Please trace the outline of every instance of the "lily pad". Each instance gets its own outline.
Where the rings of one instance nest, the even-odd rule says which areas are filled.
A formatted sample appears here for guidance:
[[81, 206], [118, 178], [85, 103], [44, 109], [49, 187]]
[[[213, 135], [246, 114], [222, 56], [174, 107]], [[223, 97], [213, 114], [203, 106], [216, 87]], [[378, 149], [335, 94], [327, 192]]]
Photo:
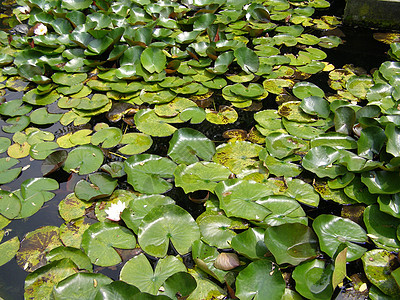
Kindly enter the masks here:
[[199, 190], [207, 190], [213, 192], [216, 185], [220, 181], [227, 179], [231, 173], [227, 168], [221, 165], [210, 162], [198, 162], [187, 166], [183, 165], [179, 165], [174, 171], [175, 181], [175, 186], [182, 187], [186, 194], [192, 192]]
[[121, 258], [114, 248], [114, 247], [122, 249], [133, 249], [136, 245], [136, 238], [129, 229], [120, 226], [114, 223], [110, 223], [98, 222], [99, 223], [92, 224], [85, 232], [82, 237], [82, 241], [81, 246], [88, 256], [93, 264], [100, 266], [112, 266], [121, 262]]
[[297, 82], [293, 87], [293, 94], [297, 97], [303, 100], [303, 99], [314, 96], [322, 98], [326, 95], [325, 94], [323, 90], [314, 84], [309, 82]]
[[369, 236], [374, 243], [380, 248], [390, 251], [398, 251], [400, 248], [400, 242], [399, 238], [397, 234], [397, 229], [400, 224], [400, 220], [389, 215], [379, 210], [379, 206], [375, 204], [367, 207], [364, 212], [363, 218]]
[[74, 262], [76, 266], [80, 269], [85, 270], [87, 270], [91, 272], [93, 269], [92, 263], [85, 253], [84, 253], [79, 249], [71, 247], [67, 247], [61, 246], [51, 250], [46, 256], [46, 258], [49, 262], [58, 261], [67, 258]]
[[4, 265], [12, 259], [18, 251], [20, 247], [20, 242], [17, 236], [12, 238], [0, 244], [0, 250], [3, 255], [2, 256], [0, 260], [0, 266]]
[[172, 188], [172, 184], [163, 178], [173, 178], [173, 173], [176, 167], [175, 163], [167, 158], [148, 154], [141, 154], [132, 156], [125, 161], [125, 171], [128, 177], [127, 181], [139, 192], [151, 194], [163, 193]]
[[157, 294], [160, 288], [170, 276], [179, 272], [186, 272], [186, 268], [184, 264], [174, 256], [166, 256], [165, 258], [159, 259], [153, 272], [153, 269], [150, 263], [144, 254], [139, 254], [128, 261], [121, 270], [120, 279], [139, 288], [142, 292], [146, 292], [155, 295]]
[[328, 254], [331, 257], [333, 257], [341, 245], [345, 244], [347, 248], [347, 261], [352, 261], [360, 258], [365, 253], [366, 249], [354, 243], [365, 243], [367, 240], [367, 236], [364, 230], [356, 223], [348, 219], [339, 217], [332, 215], [320, 215], [313, 221], [313, 226], [314, 230], [318, 236], [321, 250]]
[[199, 227], [189, 213], [180, 207], [175, 205], [161, 205], [153, 208], [143, 219], [138, 232], [138, 238], [141, 248], [148, 254], [158, 257], [162, 257], [166, 255], [170, 241], [173, 244], [176, 251], [182, 255], [189, 252], [194, 241], [200, 238], [200, 234]]
[[68, 172], [75, 171], [81, 175], [88, 174], [97, 170], [102, 165], [104, 157], [102, 151], [98, 147], [91, 145], [83, 145], [74, 149], [69, 152], [68, 157], [65, 162], [63, 169]]
[[238, 234], [232, 238], [231, 244], [233, 249], [237, 252], [243, 255], [252, 260], [263, 259], [268, 252], [268, 248], [266, 246], [264, 242], [264, 229], [256, 227], [257, 228], [250, 228], [245, 231]]
[[308, 262], [305, 262], [295, 268], [293, 272], [293, 278], [296, 283], [296, 290], [304, 297], [308, 299], [317, 300], [330, 300], [333, 293], [332, 279], [333, 273], [333, 266], [330, 264], [326, 265], [324, 260], [315, 259]]
[[59, 212], [61, 217], [67, 222], [69, 222], [74, 219], [77, 219], [81, 217], [85, 214], [85, 210], [92, 205], [91, 204], [90, 202], [83, 201], [79, 199], [75, 196], [75, 193], [70, 193], [61, 201], [58, 207]]
[[212, 110], [208, 109], [206, 109], [206, 120], [214, 124], [224, 124], [222, 125], [233, 123], [238, 119], [238, 115], [235, 109], [231, 107], [225, 106], [221, 107], [220, 107], [219, 111]]
[[81, 200], [88, 201], [96, 200], [97, 199], [106, 197], [111, 195], [117, 185], [117, 180], [112, 178], [110, 175], [102, 173], [93, 173], [88, 176], [91, 183], [85, 180], [78, 181], [74, 188], [74, 192], [77, 198]]
[[25, 287], [24, 298], [32, 298], [49, 299], [52, 292], [54, 286], [56, 286], [58, 282], [74, 274], [78, 271], [75, 264], [71, 260], [67, 259], [63, 259], [61, 260], [52, 262], [40, 268], [27, 276], [25, 280]]
[[306, 225], [298, 223], [290, 223], [277, 226], [268, 227], [265, 232], [265, 237], [264, 241], [268, 248], [274, 256], [278, 264], [288, 263], [292, 265], [297, 265], [311, 258], [316, 257], [317, 253], [317, 245], [318, 241], [317, 238], [311, 229]]
[[390, 274], [391, 264], [391, 259], [394, 259], [389, 251], [381, 249], [373, 249], [373, 250], [366, 252], [362, 258], [362, 260], [366, 276], [370, 281], [373, 284], [377, 287], [385, 294], [395, 298], [399, 297], [400, 293], [400, 289], [396, 283], [395, 278]]
[[22, 167], [15, 168], [11, 168], [13, 167], [19, 163], [19, 160], [18, 160], [14, 158], [6, 157], [8, 158], [0, 158], [0, 184], [4, 184], [12, 181], [18, 177], [21, 172], [22, 168]]
[[284, 294], [285, 288], [285, 283], [281, 273], [278, 269], [274, 268], [271, 262], [266, 260], [259, 260], [249, 264], [247, 267], [240, 272], [236, 280], [236, 296], [244, 300], [252, 300], [250, 299], [259, 300], [264, 299], [265, 295], [268, 295], [268, 298], [272, 300], [280, 300]]
[[252, 181], [242, 180], [224, 180], [216, 185], [215, 192], [220, 201], [220, 208], [223, 209], [228, 217], [237, 217], [249, 220], [259, 221], [263, 220], [272, 212], [268, 209], [257, 202], [263, 199], [274, 192], [266, 185]]
[[18, 265], [23, 269], [28, 272], [32, 272], [39, 268], [47, 264], [46, 254], [51, 250], [62, 245], [59, 236], [59, 228], [54, 226], [46, 226], [37, 229], [26, 234], [24, 238], [21, 242], [21, 246], [20, 249], [16, 255], [16, 260]]
[[143, 109], [136, 113], [134, 118], [137, 129], [143, 133], [153, 136], [163, 137], [168, 136], [174, 133], [177, 129], [173, 126], [168, 124], [169, 118], [164, 118], [157, 116], [153, 109]]
[[101, 286], [103, 286], [111, 283], [112, 279], [102, 274], [98, 273], [76, 273], [59, 282], [54, 288], [52, 294], [52, 299], [72, 299], [94, 299], [94, 298]]
[[169, 143], [169, 147], [168, 154], [176, 163], [192, 164], [198, 161], [200, 158], [207, 161], [212, 159], [212, 158], [215, 153], [215, 147], [213, 142], [200, 132], [190, 128], [182, 128], [175, 132], [171, 139]]
[[21, 202], [18, 196], [13, 193], [4, 190], [0, 190], [0, 214], [9, 219], [12, 219], [18, 216], [21, 209]]
[[231, 219], [223, 215], [209, 215], [200, 219], [198, 223], [200, 230], [202, 240], [211, 246], [214, 246], [221, 249], [226, 249], [231, 247], [231, 240], [236, 234], [233, 230], [236, 223]]

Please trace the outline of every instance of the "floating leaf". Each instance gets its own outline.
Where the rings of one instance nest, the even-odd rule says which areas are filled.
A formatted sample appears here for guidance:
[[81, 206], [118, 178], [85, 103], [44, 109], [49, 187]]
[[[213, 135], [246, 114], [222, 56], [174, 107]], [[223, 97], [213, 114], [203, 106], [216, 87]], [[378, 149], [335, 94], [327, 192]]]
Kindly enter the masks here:
[[150, 46], [145, 49], [142, 53], [140, 57], [141, 62], [144, 68], [151, 73], [155, 72], [159, 73], [164, 70], [166, 63], [166, 57], [162, 50], [159, 48]]
[[364, 243], [368, 240], [365, 231], [356, 223], [348, 219], [339, 217], [332, 215], [323, 215], [320, 215], [314, 220], [313, 225], [314, 230], [318, 236], [321, 250], [328, 254], [332, 258], [341, 245], [345, 244], [347, 248], [347, 261], [352, 261], [361, 257], [365, 253], [366, 249], [354, 243]]
[[88, 174], [97, 170], [102, 165], [104, 157], [102, 151], [98, 147], [91, 145], [84, 145], [76, 148], [69, 152], [68, 157], [65, 162], [63, 169], [68, 172], [74, 171], [79, 172], [80, 175]]
[[308, 262], [305, 262], [296, 267], [293, 273], [293, 278], [296, 283], [296, 290], [304, 297], [308, 299], [331, 299], [333, 292], [332, 280], [333, 272], [333, 266], [330, 264], [326, 265], [324, 260], [315, 259]]
[[389, 215], [379, 210], [379, 206], [375, 204], [367, 207], [364, 212], [363, 218], [369, 236], [374, 243], [379, 247], [389, 251], [398, 251], [400, 248], [400, 243], [399, 238], [397, 234], [397, 228], [400, 224], [400, 220]]
[[121, 270], [120, 279], [139, 288], [142, 292], [146, 292], [155, 295], [157, 294], [160, 288], [170, 276], [179, 272], [186, 272], [186, 267], [182, 262], [175, 257], [171, 256], [166, 256], [165, 258], [159, 259], [153, 272], [153, 269], [150, 263], [144, 254], [139, 254], [128, 261]]
[[186, 166], [182, 164], [177, 167], [174, 172], [175, 180], [175, 185], [184, 189], [185, 193], [188, 193], [200, 190], [208, 190], [213, 192], [217, 182], [227, 179], [231, 173], [228, 169], [221, 165], [209, 162], [197, 162], [197, 163]]
[[249, 264], [247, 267], [240, 272], [236, 280], [236, 296], [244, 300], [252, 300], [250, 299], [258, 300], [263, 299], [267, 294], [270, 300], [280, 300], [284, 292], [286, 286], [281, 273], [278, 269], [274, 268], [271, 262], [266, 260], [259, 260]]
[[268, 227], [265, 232], [265, 237], [264, 241], [268, 248], [274, 256], [278, 264], [288, 263], [292, 265], [297, 265], [304, 261], [314, 257], [317, 255], [316, 248], [317, 250], [317, 238], [311, 229], [306, 225], [298, 223], [290, 223], [277, 226]]
[[363, 264], [366, 276], [367, 276], [368, 280], [376, 286], [385, 294], [395, 298], [399, 297], [400, 293], [400, 289], [396, 283], [395, 278], [390, 274], [391, 264], [391, 260], [395, 258], [388, 251], [381, 249], [374, 249], [365, 253], [362, 259]]
[[103, 286], [111, 283], [112, 279], [102, 274], [98, 273], [76, 273], [59, 282], [54, 288], [52, 294], [52, 299], [83, 299], [94, 299], [94, 298], [101, 286]]
[[71, 247], [67, 247], [61, 246], [51, 250], [46, 256], [46, 259], [50, 262], [54, 261], [58, 261], [66, 258], [70, 259], [79, 269], [83, 269], [87, 270], [91, 272], [93, 268], [92, 264], [89, 258], [79, 249], [78, 249]]
[[234, 250], [250, 259], [254, 260], [259, 259], [263, 259], [268, 250], [264, 242], [264, 229], [255, 227], [257, 228], [250, 228], [245, 231], [238, 234], [232, 238], [231, 246]]
[[169, 143], [169, 147], [168, 154], [176, 163], [192, 164], [198, 161], [200, 158], [207, 161], [212, 159], [215, 152], [215, 147], [213, 142], [200, 132], [190, 128], [182, 128], [175, 132], [171, 139]]
[[107, 174], [101, 173], [93, 173], [88, 176], [91, 183], [85, 180], [78, 181], [74, 188], [74, 192], [77, 198], [86, 201], [90, 201], [105, 197], [110, 196], [116, 187], [117, 185], [117, 180], [113, 178]]
[[120, 226], [114, 223], [108, 223], [100, 222], [91, 225], [85, 232], [82, 237], [82, 241], [81, 246], [88, 256], [93, 264], [100, 266], [112, 266], [121, 262], [121, 258], [114, 248], [127, 249], [133, 249], [136, 245], [136, 241], [135, 237], [129, 229]]
[[209, 215], [202, 218], [198, 223], [200, 230], [202, 240], [211, 246], [214, 246], [221, 249], [226, 249], [231, 247], [231, 240], [236, 234], [233, 230], [235, 225], [234, 221], [227, 217], [222, 215]]
[[61, 260], [52, 262], [40, 268], [27, 276], [25, 280], [25, 290], [24, 297], [27, 298], [50, 299], [51, 294], [54, 286], [59, 282], [68, 277], [74, 274], [78, 271], [75, 264], [71, 260], [67, 259], [63, 259]]
[[48, 252], [53, 249], [57, 247], [61, 246], [61, 242], [59, 238], [59, 228], [54, 226], [46, 226], [37, 229], [26, 234], [24, 238], [21, 242], [21, 246], [20, 249], [16, 255], [16, 260], [18, 265], [23, 269], [28, 272], [32, 272], [41, 267], [46, 265], [47, 261], [45, 257]]
[[21, 167], [10, 169], [19, 163], [19, 160], [18, 160], [14, 158], [6, 157], [8, 158], [0, 158], [0, 184], [4, 184], [12, 181], [18, 177], [21, 172], [22, 168], [23, 167]]
[[141, 192], [151, 194], [163, 193], [172, 188], [172, 184], [163, 178], [173, 178], [173, 173], [176, 167], [175, 163], [167, 158], [148, 154], [140, 154], [138, 155], [132, 156], [125, 161], [125, 171], [128, 177], [127, 181], [138, 191]]
[[187, 253], [190, 251], [192, 243], [200, 237], [199, 227], [189, 213], [180, 207], [175, 205], [161, 205], [153, 208], [143, 219], [138, 232], [138, 238], [141, 248], [148, 254], [158, 257], [162, 257], [166, 255], [170, 241], [174, 246], [176, 251], [182, 255]]
[[247, 73], [256, 73], [259, 67], [259, 60], [257, 55], [253, 51], [246, 47], [241, 47], [234, 50], [234, 55], [237, 60], [238, 64], [241, 66], [242, 70], [246, 72]]

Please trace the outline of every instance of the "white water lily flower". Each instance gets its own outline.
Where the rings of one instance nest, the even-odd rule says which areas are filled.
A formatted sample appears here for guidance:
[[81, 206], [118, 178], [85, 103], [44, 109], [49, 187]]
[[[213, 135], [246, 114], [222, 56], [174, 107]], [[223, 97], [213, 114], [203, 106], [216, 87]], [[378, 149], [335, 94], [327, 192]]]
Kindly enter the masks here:
[[45, 35], [47, 32], [47, 28], [44, 24], [40, 23], [36, 28], [34, 31], [34, 34], [37, 35]]
[[30, 12], [30, 7], [28, 6], [20, 6], [22, 7], [18, 7], [18, 9], [22, 14], [26, 14]]
[[119, 221], [120, 219], [120, 215], [125, 208], [126, 208], [126, 204], [123, 202], [121, 202], [120, 200], [116, 203], [118, 204], [111, 204], [111, 206], [107, 209], [104, 211], [107, 213], [107, 217], [106, 218], [113, 221]]

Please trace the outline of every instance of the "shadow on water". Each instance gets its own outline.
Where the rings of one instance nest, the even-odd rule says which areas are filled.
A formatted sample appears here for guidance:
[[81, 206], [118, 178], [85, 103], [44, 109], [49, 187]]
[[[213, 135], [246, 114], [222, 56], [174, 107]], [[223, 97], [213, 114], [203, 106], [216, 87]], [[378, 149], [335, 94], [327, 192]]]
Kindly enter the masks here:
[[[346, 43], [335, 49], [324, 49], [328, 55], [328, 61], [338, 68], [348, 64], [364, 68], [368, 73], [372, 69], [379, 67], [382, 62], [389, 60], [386, 51], [390, 48], [386, 44], [376, 41], [372, 35], [375, 31], [370, 29], [354, 28], [342, 26], [339, 33]], [[58, 204], [68, 194], [72, 191], [65, 174], [59, 172], [52, 176], [59, 181], [60, 187], [55, 197], [44, 205], [39, 211], [31, 217], [21, 220], [15, 220], [6, 227], [10, 232], [3, 238], [3, 242], [17, 236], [22, 240], [23, 236], [28, 232], [36, 229], [41, 226], [51, 225], [60, 226], [63, 222], [58, 213]], [[5, 300], [22, 299], [24, 290], [23, 282], [28, 274], [17, 265], [16, 260], [12, 260], [0, 268], [0, 298]], [[203, 132], [212, 140], [218, 144], [225, 140], [221, 134], [226, 130], [236, 128], [248, 130], [254, 125], [251, 115], [254, 113], [242, 111], [236, 124], [217, 127], [202, 124], [194, 128]], [[40, 171], [41, 161], [30, 161], [28, 157], [20, 161], [20, 166], [31, 165], [18, 179], [7, 185], [2, 185], [2, 189], [12, 191], [18, 188], [23, 181], [29, 178], [42, 176]], [[204, 209], [203, 205], [192, 203], [182, 189], [176, 188], [167, 194], [196, 218]], [[166, 155], [169, 139], [155, 139], [152, 148], [147, 152], [161, 155]], [[345, 1], [332, 0], [330, 11], [323, 11], [321, 15], [329, 14], [339, 16], [343, 15]], [[116, 280], [122, 265], [111, 268], [100, 268], [96, 270]], [[328, 88], [326, 75], [321, 75], [321, 77], [315, 76], [315, 80], [319, 86]], [[325, 211], [338, 209], [324, 200], [321, 208]], [[11, 92], [7, 94], [7, 100], [17, 99], [21, 97], [20, 93]], [[55, 133], [63, 130], [60, 125], [54, 125], [45, 130]], [[13, 137], [0, 131], [1, 136]], [[0, 120], [0, 126], [5, 124], [4, 120]], [[5, 157], [5, 152], [0, 157]]]

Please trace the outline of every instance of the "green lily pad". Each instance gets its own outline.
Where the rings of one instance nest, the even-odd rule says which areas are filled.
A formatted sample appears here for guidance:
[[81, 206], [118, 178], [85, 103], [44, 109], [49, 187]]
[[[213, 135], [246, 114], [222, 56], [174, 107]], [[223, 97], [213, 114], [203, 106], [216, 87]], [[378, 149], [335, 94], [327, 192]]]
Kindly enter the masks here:
[[27, 276], [25, 280], [25, 287], [24, 298], [50, 299], [51, 294], [54, 286], [56, 286], [58, 282], [78, 272], [75, 264], [69, 259], [64, 259], [52, 262], [40, 268]]
[[133, 249], [136, 245], [136, 238], [129, 229], [120, 226], [114, 223], [109, 223], [99, 222], [91, 225], [83, 234], [82, 239], [81, 246], [93, 264], [100, 266], [112, 266], [122, 262], [121, 258], [114, 248], [127, 249]]
[[58, 122], [61, 118], [62, 114], [58, 114], [48, 113], [47, 109], [45, 107], [34, 110], [30, 115], [30, 118], [32, 123], [40, 125], [53, 124]]
[[102, 165], [104, 157], [102, 151], [98, 147], [91, 145], [83, 145], [74, 149], [69, 152], [68, 157], [65, 162], [63, 169], [68, 172], [74, 171], [79, 173], [81, 175], [88, 174], [97, 170]]
[[116, 146], [121, 140], [123, 135], [120, 129], [115, 127], [108, 127], [100, 130], [91, 136], [91, 143], [94, 145], [99, 145], [101, 142], [103, 148], [112, 148]]
[[244, 300], [252, 300], [250, 299], [258, 300], [263, 299], [267, 294], [270, 300], [280, 300], [284, 294], [285, 288], [285, 283], [281, 273], [278, 269], [274, 268], [271, 262], [266, 260], [259, 260], [249, 264], [246, 268], [241, 271], [237, 277], [236, 282], [236, 296]]
[[128, 177], [127, 181], [139, 192], [151, 194], [163, 193], [172, 188], [172, 184], [165, 180], [164, 178], [172, 178], [176, 165], [175, 163], [167, 158], [148, 154], [141, 154], [132, 156], [125, 161], [125, 171]]
[[268, 253], [268, 249], [264, 242], [264, 229], [256, 227], [257, 228], [250, 228], [245, 231], [238, 234], [233, 237], [231, 243], [232, 248], [237, 252], [245, 256], [250, 259], [255, 260], [264, 258], [266, 253]]
[[353, 127], [356, 121], [356, 114], [352, 107], [346, 106], [341, 106], [337, 108], [336, 107], [334, 121], [335, 127], [335, 131], [341, 133], [348, 135], [352, 135], [351, 134], [353, 130]]
[[88, 219], [84, 217], [80, 217], [80, 218], [72, 220], [69, 222], [63, 223], [60, 227], [60, 238], [63, 244], [66, 246], [77, 248], [80, 248], [83, 233], [88, 229], [91, 224]]
[[397, 229], [400, 224], [400, 220], [389, 215], [379, 210], [379, 206], [375, 204], [367, 207], [364, 212], [363, 218], [369, 236], [374, 243], [380, 248], [390, 251], [398, 251], [400, 248], [400, 242], [399, 238], [397, 234]]
[[264, 241], [268, 248], [274, 256], [278, 264], [288, 263], [292, 265], [297, 265], [304, 261], [317, 256], [317, 246], [318, 240], [311, 228], [303, 224], [297, 223], [289, 223], [287, 224], [283, 224], [278, 226], [268, 227], [265, 232], [265, 237]]
[[51, 297], [54, 299], [72, 299], [94, 299], [94, 298], [101, 286], [103, 286], [111, 283], [112, 279], [102, 274], [98, 273], [76, 273], [59, 282], [53, 289]]
[[159, 48], [150, 46], [145, 49], [142, 53], [140, 57], [140, 60], [144, 68], [151, 73], [155, 72], [159, 73], [164, 70], [164, 69], [166, 65], [166, 57], [162, 50]]
[[286, 181], [287, 188], [288, 187], [286, 191], [284, 191], [284, 194], [295, 199], [300, 202], [307, 205], [315, 207], [318, 207], [319, 202], [320, 198], [318, 194], [312, 186], [302, 180], [298, 179], [292, 179]]
[[226, 180], [216, 184], [215, 192], [220, 201], [220, 208], [223, 209], [228, 217], [237, 217], [249, 220], [262, 221], [271, 213], [269, 209], [258, 203], [258, 201], [272, 194], [273, 192], [268, 186], [263, 184], [245, 180]]
[[286, 157], [292, 154], [296, 151], [302, 151], [307, 150], [307, 142], [303, 140], [290, 135], [282, 133], [276, 132], [275, 133], [271, 133], [267, 136], [265, 141], [266, 143], [266, 148], [271, 155], [272, 156], [281, 159]]
[[27, 104], [24, 105], [22, 99], [16, 99], [9, 101], [5, 102], [0, 105], [0, 114], [3, 115], [12, 117], [24, 115], [28, 113], [32, 110], [32, 106]]
[[29, 152], [30, 156], [34, 159], [39, 160], [43, 160], [49, 155], [54, 152], [58, 148], [58, 144], [55, 142], [40, 142], [40, 143], [32, 145]]
[[225, 106], [224, 107], [220, 107], [219, 111], [212, 110], [210, 109], [206, 109], [206, 118], [210, 123], [217, 124], [227, 124], [234, 123], [238, 119], [238, 115], [235, 109], [231, 107]]
[[126, 299], [133, 296], [137, 296], [140, 292], [140, 290], [136, 287], [122, 281], [114, 281], [109, 284], [101, 286], [96, 295], [94, 299], [99, 300], [113, 299], [117, 300], [121, 300]]
[[385, 250], [381, 249], [374, 249], [365, 253], [362, 259], [363, 264], [366, 275], [369, 281], [377, 287], [385, 294], [395, 298], [399, 297], [400, 293], [400, 289], [396, 283], [395, 279], [391, 274], [391, 259], [393, 259], [391, 253]]
[[305, 262], [296, 267], [293, 273], [293, 278], [296, 283], [296, 290], [304, 297], [308, 299], [317, 300], [330, 300], [333, 293], [332, 279], [333, 273], [333, 266], [330, 264], [326, 265], [325, 261], [316, 259], [306, 262]]
[[56, 195], [49, 190], [56, 190], [60, 187], [57, 181], [51, 178], [31, 178], [26, 180], [21, 184], [20, 195], [21, 206], [21, 210], [18, 217], [21, 218], [25, 218], [30, 216], [36, 213], [42, 206], [45, 202], [50, 200]]
[[199, 227], [187, 211], [175, 205], [161, 205], [153, 208], [143, 219], [138, 232], [138, 238], [141, 248], [148, 254], [158, 257], [162, 257], [166, 255], [170, 241], [173, 244], [177, 252], [181, 254], [185, 254], [189, 252], [191, 248], [191, 244], [200, 237]]
[[51, 78], [52, 78], [53, 82], [54, 82], [61, 85], [69, 86], [73, 86], [77, 85], [81, 83], [87, 79], [87, 74], [85, 73], [79, 73], [71, 74], [63, 73], [59, 72], [61, 73], [54, 73]]
[[21, 202], [17, 195], [14, 194], [4, 190], [0, 190], [0, 214], [9, 219], [12, 219], [18, 216], [21, 209]]
[[290, 121], [293, 121], [301, 123], [311, 123], [316, 121], [316, 119], [312, 117], [308, 114], [304, 113], [302, 109], [300, 108], [301, 102], [297, 101], [291, 101], [283, 103], [279, 108], [278, 111], [279, 115], [280, 115]]
[[206, 118], [206, 112], [202, 108], [195, 106], [197, 107], [189, 107], [183, 110], [179, 115], [180, 119], [185, 122], [190, 121], [191, 124], [198, 124], [203, 122]]
[[91, 204], [90, 202], [83, 201], [76, 197], [74, 193], [70, 193], [61, 201], [58, 207], [59, 212], [61, 217], [67, 222], [69, 222], [74, 219], [80, 218], [81, 217], [85, 214], [85, 210], [92, 205]]
[[274, 196], [269, 196], [264, 200], [257, 201], [262, 205], [272, 212], [260, 223], [255, 223], [261, 227], [277, 226], [288, 223], [300, 223], [304, 225], [308, 225], [308, 221], [305, 213], [298, 201], [293, 198], [282, 195], [272, 195]]
[[399, 199], [400, 194], [396, 194], [392, 195], [380, 195], [378, 198], [378, 202], [380, 210], [381, 211], [388, 214], [394, 216], [392, 217], [400, 218], [400, 206], [399, 208], [400, 202], [400, 197]]
[[112, 178], [110, 175], [102, 173], [94, 173], [89, 175], [90, 184], [88, 181], [82, 179], [82, 180], [78, 181], [74, 188], [74, 192], [77, 198], [81, 200], [88, 201], [96, 200], [97, 199], [106, 197], [111, 195], [117, 185], [117, 180]]
[[7, 133], [13, 133], [21, 131], [27, 127], [29, 125], [30, 121], [30, 117], [26, 116], [19, 116], [15, 117], [7, 119], [6, 123], [11, 125], [4, 125], [2, 126], [2, 130]]
[[65, 150], [56, 150], [47, 156], [43, 162], [41, 168], [42, 175], [45, 176], [59, 169], [64, 163], [69, 153]]
[[329, 146], [319, 146], [317, 147], [311, 148], [303, 159], [302, 164], [304, 168], [315, 173], [320, 178], [327, 176], [333, 179], [340, 175], [344, 175], [347, 170], [343, 166], [334, 164], [340, 157], [340, 153], [335, 149]]
[[200, 190], [207, 190], [213, 192], [218, 182], [226, 179], [230, 176], [231, 172], [225, 167], [221, 165], [215, 163], [209, 162], [198, 162], [187, 166], [182, 164], [177, 167], [174, 172], [175, 180], [175, 186], [182, 187], [186, 194], [188, 193]]
[[241, 96], [245, 97], [254, 98], [261, 96], [264, 94], [264, 90], [262, 86], [259, 84], [251, 83], [246, 87], [243, 85], [238, 83], [232, 86], [231, 85], [230, 91], [235, 94]]
[[314, 96], [322, 98], [326, 95], [325, 94], [323, 90], [314, 84], [309, 82], [297, 82], [293, 87], [293, 94], [297, 97], [303, 100], [303, 99]]
[[177, 294], [182, 295], [182, 297], [187, 297], [196, 289], [197, 285], [196, 281], [193, 276], [186, 272], [177, 272], [169, 277], [165, 282], [163, 285], [165, 290], [164, 294], [169, 296], [172, 300]]
[[236, 223], [231, 219], [223, 215], [209, 215], [202, 218], [198, 223], [200, 230], [202, 240], [211, 246], [214, 246], [221, 249], [226, 249], [231, 247], [231, 240], [236, 234], [233, 230]]
[[91, 262], [87, 255], [83, 253], [80, 249], [69, 247], [60, 246], [51, 250], [48, 254], [47, 252], [46, 258], [49, 262], [58, 261], [67, 258], [74, 262], [79, 269], [83, 269], [87, 270], [91, 272], [93, 269], [92, 263]]
[[9, 139], [5, 137], [0, 137], [0, 153], [2, 153], [6, 151], [11, 144], [11, 143], [10, 139]]
[[250, 73], [256, 73], [259, 67], [259, 60], [257, 55], [250, 49], [246, 47], [241, 47], [234, 50], [234, 55], [237, 60], [238, 64], [241, 66], [242, 70], [249, 74]]
[[361, 181], [367, 186], [370, 193], [373, 194], [394, 194], [400, 192], [400, 176], [399, 176], [393, 172], [385, 171], [371, 171], [362, 173], [361, 177]]
[[19, 163], [19, 160], [18, 160], [14, 158], [7, 157], [5, 158], [0, 158], [0, 184], [3, 184], [8, 183], [12, 181], [18, 177], [21, 172], [22, 168], [22, 167], [15, 168], [11, 168], [13, 167]]
[[176, 163], [192, 164], [198, 161], [200, 158], [207, 161], [212, 159], [212, 158], [215, 153], [215, 147], [213, 142], [200, 132], [190, 128], [181, 128], [174, 133], [169, 143], [169, 147], [168, 154]]
[[153, 142], [152, 138], [148, 135], [143, 133], [125, 133], [122, 137], [120, 144], [128, 144], [118, 149], [119, 152], [123, 154], [130, 155], [139, 154], [143, 152], [144, 152], [150, 148]]
[[270, 155], [268, 155], [267, 151], [264, 149], [260, 151], [260, 160], [262, 160], [267, 168], [270, 174], [274, 174], [276, 176], [283, 176], [287, 178], [290, 177], [295, 177], [299, 175], [302, 171], [302, 169], [299, 165], [277, 159], [274, 157]]
[[41, 267], [46, 265], [47, 261], [45, 255], [51, 250], [62, 245], [59, 236], [59, 228], [54, 226], [45, 226], [37, 229], [26, 234], [24, 238], [21, 242], [20, 249], [16, 255], [16, 260], [18, 265], [23, 269], [28, 272], [32, 272]]
[[126, 223], [127, 227], [134, 231], [135, 234], [137, 234], [140, 225], [143, 218], [149, 213], [151, 209], [157, 206], [162, 205], [175, 204], [175, 201], [169, 197], [162, 195], [142, 195], [129, 202], [129, 207], [122, 212], [121, 217], [124, 221]]
[[303, 99], [300, 105], [300, 108], [305, 112], [312, 115], [316, 115], [322, 118], [326, 118], [328, 117], [330, 113], [329, 102], [324, 99], [320, 97], [315, 96], [311, 96]]
[[134, 118], [137, 129], [143, 133], [153, 136], [163, 137], [168, 136], [174, 133], [177, 129], [168, 123], [169, 119], [157, 116], [154, 110], [150, 109], [143, 109], [136, 113]]
[[332, 215], [320, 215], [313, 221], [313, 228], [318, 237], [320, 244], [320, 248], [331, 257], [333, 257], [341, 245], [345, 244], [347, 248], [347, 261], [352, 261], [360, 258], [365, 253], [366, 249], [354, 243], [365, 243], [367, 240], [367, 235], [360, 225], [348, 219], [339, 217]]
[[18, 251], [20, 247], [20, 242], [17, 236], [12, 238], [0, 244], [0, 250], [2, 254], [2, 256], [0, 260], [0, 266], [4, 265], [12, 259]]
[[159, 104], [168, 103], [174, 99], [176, 97], [176, 93], [173, 92], [168, 90], [161, 90], [163, 91], [155, 92], [142, 92], [140, 95], [140, 100], [144, 102], [150, 104]]
[[150, 263], [144, 254], [139, 254], [128, 261], [121, 270], [120, 279], [139, 288], [142, 292], [146, 292], [156, 296], [160, 288], [170, 276], [179, 272], [186, 272], [186, 267], [182, 262], [175, 257], [171, 256], [166, 256], [165, 258], [159, 259], [153, 272], [153, 269]]
[[353, 138], [347, 135], [339, 133], [329, 132], [330, 133], [321, 134], [317, 136], [310, 141], [310, 144], [311, 148], [321, 146], [329, 146], [338, 149], [353, 149], [357, 148], [357, 141]]
[[222, 144], [217, 147], [216, 152], [213, 158], [214, 162], [222, 164], [234, 173], [238, 174], [245, 170], [254, 166], [257, 162], [256, 158], [257, 158], [262, 147], [259, 145], [244, 141], [237, 141], [233, 143]]
[[34, 89], [24, 94], [24, 95], [22, 99], [24, 102], [34, 105], [39, 105], [43, 106], [46, 105], [51, 104], [56, 101], [59, 97], [60, 95], [55, 91], [54, 90], [47, 94], [42, 95], [35, 89]]

